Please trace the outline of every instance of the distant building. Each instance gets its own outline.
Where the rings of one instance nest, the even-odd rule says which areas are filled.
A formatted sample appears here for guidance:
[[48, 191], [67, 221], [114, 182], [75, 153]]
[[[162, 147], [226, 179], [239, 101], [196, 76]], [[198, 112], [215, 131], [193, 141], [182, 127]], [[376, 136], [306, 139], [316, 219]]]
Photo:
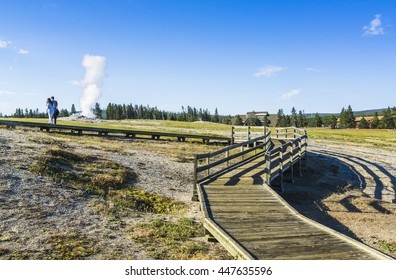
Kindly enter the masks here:
[[265, 116], [268, 117], [269, 115], [270, 114], [266, 111], [264, 111], [258, 112], [253, 111], [251, 112], [247, 112], [246, 115], [246, 119], [248, 119], [254, 117], [258, 118], [261, 121], [263, 121]]
[[[374, 117], [375, 116], [368, 116], [364, 117], [368, 123], [370, 124], [370, 129], [371, 127], [371, 122], [373, 121]], [[355, 121], [356, 127], [358, 127], [360, 123], [363, 118], [363, 117], [355, 117]], [[378, 116], [378, 119], [381, 120], [383, 119], [383, 116]]]
[[[355, 117], [355, 121], [356, 127], [358, 127], [362, 119], [365, 118], [368, 123], [370, 124], [370, 129], [371, 127], [371, 122], [373, 121], [374, 117], [375, 116], [366, 116], [364, 117]], [[337, 126], [339, 129], [340, 123], [340, 118], [337, 118]], [[381, 120], [382, 120], [383, 116], [378, 116], [378, 119]]]

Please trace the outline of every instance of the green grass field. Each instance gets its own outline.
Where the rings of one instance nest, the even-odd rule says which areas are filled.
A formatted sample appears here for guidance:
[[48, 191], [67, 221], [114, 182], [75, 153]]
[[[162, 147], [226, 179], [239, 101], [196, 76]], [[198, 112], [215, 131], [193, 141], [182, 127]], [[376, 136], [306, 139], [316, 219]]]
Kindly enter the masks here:
[[[114, 129], [139, 130], [142, 131], [157, 131], [173, 133], [177, 132], [196, 131], [195, 133], [206, 135], [220, 136], [229, 135], [231, 134], [231, 126], [229, 125], [206, 122], [187, 122], [175, 121], [153, 120], [106, 120], [99, 123], [94, 122], [64, 121], [62, 119], [58, 119], [58, 124], [63, 125], [94, 127]], [[47, 123], [48, 119], [22, 118], [0, 118], [0, 120], [5, 120], [23, 122]]]
[[341, 144], [344, 143], [360, 144], [373, 147], [384, 148], [390, 150], [396, 150], [396, 131], [375, 129], [322, 129], [308, 128], [307, 131], [309, 138], [316, 140], [327, 140], [332, 142], [336, 142]]
[[[157, 131], [173, 133], [186, 133], [219, 136], [231, 136], [231, 125], [220, 124], [207, 122], [186, 122], [174, 121], [152, 120], [128, 120], [114, 121], [116, 120], [102, 121], [101, 123], [89, 122], [67, 121], [58, 120], [58, 124], [106, 128], [123, 129], [147, 131]], [[360, 144], [371, 147], [384, 148], [390, 150], [396, 150], [396, 131], [375, 129], [347, 129], [307, 128], [308, 137], [315, 140], [325, 140], [337, 143], [347, 143]], [[1, 120], [8, 120], [26, 122], [33, 122], [46, 123], [47, 119], [6, 118]], [[275, 132], [275, 127], [271, 128], [273, 135]]]

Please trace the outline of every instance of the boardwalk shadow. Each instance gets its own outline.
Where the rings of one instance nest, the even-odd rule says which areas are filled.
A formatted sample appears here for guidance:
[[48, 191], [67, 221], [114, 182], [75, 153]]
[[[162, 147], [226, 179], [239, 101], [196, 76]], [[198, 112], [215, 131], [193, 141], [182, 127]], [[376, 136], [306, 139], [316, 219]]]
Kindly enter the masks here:
[[[379, 164], [375, 162], [367, 160], [363, 158], [355, 156], [347, 155], [339, 153], [320, 150], [321, 153], [330, 157], [335, 157], [342, 158], [344, 162], [349, 162], [361, 168], [374, 180], [375, 184], [374, 197], [379, 200], [383, 199], [383, 193], [385, 186], [378, 174], [384, 175], [380, 177], [387, 177], [392, 185], [396, 194], [396, 178], [389, 171]], [[367, 186], [367, 184], [363, 184], [359, 186], [363, 191]], [[392, 202], [396, 203], [396, 197], [394, 197]], [[373, 167], [379, 171], [374, 173]], [[357, 175], [363, 176], [357, 172]], [[352, 165], [349, 166], [353, 167]]]
[[[322, 150], [316, 150], [307, 153], [307, 160], [303, 166], [303, 176], [295, 178], [295, 183], [285, 181], [284, 188], [284, 193], [281, 193], [282, 197], [298, 211], [304, 215], [314, 220], [346, 235], [355, 239], [358, 239], [347, 227], [328, 214], [329, 209], [322, 201], [332, 195], [335, 194], [345, 193], [345, 197], [338, 201], [339, 207], [343, 208], [345, 212], [356, 213], [363, 212], [352, 202], [356, 197], [347, 193], [347, 191], [356, 188], [363, 190], [374, 185], [373, 197], [377, 199], [369, 204], [373, 212], [385, 214], [390, 214], [389, 210], [385, 208], [381, 205], [380, 200], [384, 198], [383, 193], [386, 187], [381, 179], [385, 179], [391, 182], [394, 190], [396, 178], [387, 170], [377, 163], [355, 156], [349, 156], [344, 154]], [[393, 192], [392, 203], [396, 202], [395, 194]], [[286, 173], [285, 178], [287, 181], [288, 176]]]

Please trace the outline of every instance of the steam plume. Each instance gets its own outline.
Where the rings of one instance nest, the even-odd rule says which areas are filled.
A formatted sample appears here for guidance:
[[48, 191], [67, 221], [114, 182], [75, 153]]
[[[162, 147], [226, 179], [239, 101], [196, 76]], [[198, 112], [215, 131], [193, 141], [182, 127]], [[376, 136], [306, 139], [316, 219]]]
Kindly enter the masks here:
[[105, 71], [106, 61], [106, 57], [102, 56], [85, 55], [82, 62], [82, 65], [86, 70], [84, 79], [80, 83], [84, 89], [83, 93], [80, 99], [80, 104], [83, 115], [87, 117], [95, 117], [91, 110], [95, 104], [101, 96], [101, 90], [102, 82]]

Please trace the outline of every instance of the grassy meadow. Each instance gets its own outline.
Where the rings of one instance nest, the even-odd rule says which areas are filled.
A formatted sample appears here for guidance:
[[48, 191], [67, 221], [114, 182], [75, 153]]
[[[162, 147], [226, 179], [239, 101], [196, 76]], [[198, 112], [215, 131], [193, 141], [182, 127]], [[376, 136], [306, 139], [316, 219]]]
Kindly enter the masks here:
[[[187, 122], [175, 121], [153, 120], [120, 120], [82, 121], [78, 121], [64, 120], [60, 119], [57, 124], [80, 126], [133, 130], [148, 131], [156, 131], [174, 133], [198, 134], [216, 136], [231, 136], [231, 125], [213, 123], [209, 122]], [[309, 138], [315, 140], [325, 140], [336, 143], [347, 143], [360, 144], [364, 146], [382, 148], [390, 150], [396, 150], [396, 131], [380, 129], [339, 129], [317, 128], [306, 128]], [[0, 119], [5, 120], [25, 122], [30, 122], [47, 123], [47, 119], [12, 118]], [[275, 128], [271, 127], [272, 133], [275, 133]]]
[[316, 140], [326, 140], [331, 142], [343, 144], [348, 143], [370, 147], [375, 147], [390, 150], [396, 151], [396, 131], [380, 129], [338, 129], [308, 128], [307, 131], [309, 138]]
[[[179, 121], [157, 120], [106, 120], [78, 121], [64, 120], [60, 118], [57, 123], [60, 125], [81, 126], [100, 128], [133, 130], [148, 131], [156, 131], [173, 133], [178, 131], [185, 133], [189, 131], [205, 135], [222, 136], [231, 134], [231, 126], [229, 125], [207, 122], [185, 122]], [[46, 124], [49, 120], [40, 118], [0, 118], [0, 120], [5, 120], [23, 122], [33, 122]]]

